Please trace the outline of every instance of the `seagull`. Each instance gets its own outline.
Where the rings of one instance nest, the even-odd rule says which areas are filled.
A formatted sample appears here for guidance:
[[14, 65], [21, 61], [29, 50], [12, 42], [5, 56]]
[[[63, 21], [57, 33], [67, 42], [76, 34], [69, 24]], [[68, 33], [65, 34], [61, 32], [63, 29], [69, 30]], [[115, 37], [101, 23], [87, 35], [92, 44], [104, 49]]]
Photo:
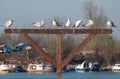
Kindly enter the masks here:
[[116, 27], [118, 26], [115, 26], [113, 22], [112, 21], [108, 19], [107, 22], [107, 26], [108, 24], [109, 28]]
[[66, 22], [65, 27], [69, 28], [71, 24], [70, 21], [69, 17]]
[[6, 27], [11, 27], [13, 23], [13, 20], [12, 21], [11, 19], [7, 21], [2, 25]]
[[54, 17], [53, 20], [53, 26], [58, 27], [56, 26], [61, 26], [55, 19]]
[[45, 24], [46, 23], [42, 20], [39, 22], [34, 23], [32, 24], [38, 27], [43, 27]]
[[73, 27], [79, 27], [81, 25], [82, 21], [83, 20], [79, 20], [75, 22]]
[[94, 24], [95, 23], [91, 20], [88, 20], [88, 23], [84, 25], [81, 26], [85, 26], [91, 28]]

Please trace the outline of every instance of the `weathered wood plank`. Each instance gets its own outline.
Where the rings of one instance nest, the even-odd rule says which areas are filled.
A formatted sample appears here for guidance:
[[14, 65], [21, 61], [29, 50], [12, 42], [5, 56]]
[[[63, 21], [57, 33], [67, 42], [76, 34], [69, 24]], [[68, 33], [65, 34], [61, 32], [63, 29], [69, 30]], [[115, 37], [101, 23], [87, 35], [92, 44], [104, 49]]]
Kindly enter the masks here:
[[8, 34], [18, 34], [22, 33], [27, 34], [111, 34], [112, 33], [112, 29], [5, 29], [5, 33]]

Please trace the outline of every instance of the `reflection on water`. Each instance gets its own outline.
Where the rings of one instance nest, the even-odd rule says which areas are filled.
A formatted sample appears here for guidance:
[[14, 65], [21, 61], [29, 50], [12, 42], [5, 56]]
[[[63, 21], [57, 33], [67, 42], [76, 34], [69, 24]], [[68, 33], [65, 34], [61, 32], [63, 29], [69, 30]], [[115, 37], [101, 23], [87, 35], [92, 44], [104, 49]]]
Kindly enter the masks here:
[[[113, 72], [88, 72], [82, 73], [84, 72], [80, 73], [82, 72], [65, 72], [63, 73], [62, 74], [62, 79], [120, 79], [120, 74], [118, 71], [117, 73]], [[56, 73], [8, 73], [6, 74], [0, 74], [0, 79], [56, 79]]]

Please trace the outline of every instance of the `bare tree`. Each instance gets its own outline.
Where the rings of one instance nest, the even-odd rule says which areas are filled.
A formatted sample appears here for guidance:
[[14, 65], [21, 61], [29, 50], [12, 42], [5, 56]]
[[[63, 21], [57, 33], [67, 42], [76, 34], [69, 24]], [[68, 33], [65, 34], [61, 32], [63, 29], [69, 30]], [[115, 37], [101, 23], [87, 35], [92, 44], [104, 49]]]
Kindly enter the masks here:
[[94, 21], [94, 28], [102, 28], [100, 27], [105, 28], [106, 22], [106, 18], [107, 20], [106, 14], [104, 12], [103, 8], [100, 8], [100, 9], [95, 5], [92, 3], [94, 2], [88, 1], [86, 2], [85, 2], [83, 6], [83, 10], [85, 14], [86, 19], [90, 19]]
[[[112, 36], [105, 34], [103, 35], [102, 33], [101, 35], [97, 35], [84, 49], [85, 50], [95, 50], [96, 52], [96, 54], [92, 55], [94, 56], [90, 58], [92, 59], [90, 60], [94, 60], [92, 58], [96, 59], [99, 63], [100, 61], [102, 65], [103, 64], [110, 65], [112, 60], [113, 50], [114, 52], [114, 46], [115, 42]], [[99, 8], [95, 5], [92, 3], [94, 2], [88, 1], [86, 3], [85, 1], [83, 8], [84, 6], [84, 11], [86, 19], [90, 19], [94, 21], [94, 26], [92, 27], [97, 29], [101, 28], [105, 28], [106, 24], [106, 20], [107, 18], [105, 13], [104, 12], [103, 8]]]
[[84, 3], [83, 9], [85, 13], [85, 17], [88, 19], [92, 19], [91, 20], [95, 17], [93, 16], [96, 16], [98, 8], [97, 9], [97, 5], [96, 7], [93, 3], [94, 2], [88, 1]]

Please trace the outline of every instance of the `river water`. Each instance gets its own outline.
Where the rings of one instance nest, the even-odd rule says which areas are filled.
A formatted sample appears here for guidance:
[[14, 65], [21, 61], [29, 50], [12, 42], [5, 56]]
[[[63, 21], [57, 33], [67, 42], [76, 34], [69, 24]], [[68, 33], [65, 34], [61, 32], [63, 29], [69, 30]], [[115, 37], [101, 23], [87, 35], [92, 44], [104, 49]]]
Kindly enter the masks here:
[[[85, 73], [77, 72], [65, 72], [63, 73], [62, 74], [62, 79], [120, 79], [120, 73], [118, 72], [83, 72]], [[56, 73], [8, 73], [6, 74], [0, 74], [0, 79], [56, 79]]]

